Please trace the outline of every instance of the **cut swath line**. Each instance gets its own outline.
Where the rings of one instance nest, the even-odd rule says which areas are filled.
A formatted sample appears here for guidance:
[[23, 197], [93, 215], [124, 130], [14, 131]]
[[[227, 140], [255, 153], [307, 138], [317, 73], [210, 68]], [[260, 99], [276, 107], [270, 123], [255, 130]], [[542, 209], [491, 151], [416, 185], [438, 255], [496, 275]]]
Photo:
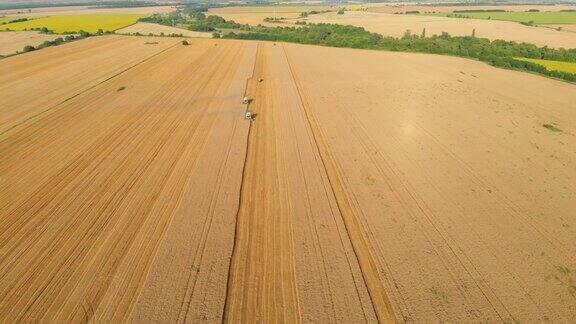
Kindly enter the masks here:
[[305, 113], [316, 144], [330, 184], [334, 193], [335, 198], [355, 253], [375, 311], [379, 321], [385, 323], [396, 323], [396, 318], [387, 293], [380, 279], [376, 262], [367, 243], [362, 230], [361, 225], [355, 215], [340, 178], [335, 164], [332, 159], [326, 143], [322, 135], [318, 124], [303, 94], [301, 86], [296, 76], [290, 59], [283, 45], [284, 54], [293, 80], [297, 89], [300, 103], [304, 109]]
[[266, 54], [259, 44], [252, 77], [248, 81], [245, 94], [255, 101], [245, 100], [256, 113], [263, 112], [262, 117], [250, 125], [240, 196], [240, 202], [236, 220], [236, 228], [234, 246], [229, 274], [224, 313], [224, 322], [255, 321], [260, 318], [267, 318], [271, 321], [300, 322], [300, 311], [293, 256], [292, 226], [289, 207], [284, 195], [283, 174], [276, 171], [282, 162], [278, 155], [280, 148], [275, 144], [277, 137], [276, 119], [278, 106], [275, 102], [272, 81], [264, 82], [267, 71]]

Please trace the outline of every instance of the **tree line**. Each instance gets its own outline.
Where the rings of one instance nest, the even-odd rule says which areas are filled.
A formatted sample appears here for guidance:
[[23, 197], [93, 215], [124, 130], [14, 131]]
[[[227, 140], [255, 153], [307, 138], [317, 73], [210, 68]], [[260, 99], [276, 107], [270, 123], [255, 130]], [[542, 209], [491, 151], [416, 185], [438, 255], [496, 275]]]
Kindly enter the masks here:
[[415, 35], [408, 31], [401, 38], [385, 37], [379, 34], [369, 32], [361, 27], [323, 23], [319, 24], [308, 24], [302, 27], [268, 27], [262, 26], [252, 27], [246, 32], [237, 33], [233, 32], [227, 33], [222, 37], [238, 39], [278, 41], [326, 46], [409, 52], [414, 52], [449, 55], [476, 59], [498, 67], [529, 71], [569, 81], [576, 82], [576, 74], [556, 71], [550, 71], [541, 65], [516, 59], [519, 57], [570, 62], [576, 62], [576, 49], [555, 49], [546, 47], [539, 47], [532, 44], [501, 40], [491, 40], [469, 36], [452, 36], [447, 33], [426, 37], [424, 30], [421, 36]]
[[238, 29], [246, 27], [233, 21], [227, 21], [221, 17], [217, 16], [207, 16], [206, 13], [209, 7], [201, 5], [191, 5], [184, 8], [168, 14], [156, 14], [146, 17], [140, 18], [139, 21], [143, 22], [147, 22], [170, 26], [178, 26], [186, 28], [193, 31], [209, 32], [218, 29]]
[[[476, 59], [498, 67], [534, 72], [576, 83], [576, 74], [564, 72], [547, 70], [544, 66], [534, 63], [516, 59], [517, 58], [527, 58], [551, 60], [569, 62], [576, 62], [576, 49], [557, 49], [546, 47], [539, 47], [532, 44], [501, 40], [492, 40], [475, 37], [475, 31], [469, 36], [452, 36], [447, 33], [427, 37], [424, 29], [421, 35], [416, 35], [407, 30], [402, 38], [388, 37], [366, 31], [363, 27], [333, 24], [311, 24], [301, 23], [302, 27], [290, 27], [286, 26], [270, 27], [260, 25], [256, 26], [245, 25], [230, 21], [218, 16], [205, 16], [209, 6], [196, 6], [192, 5], [173, 13], [153, 15], [140, 20], [172, 26], [183, 25], [191, 30], [208, 32], [214, 31], [214, 37], [218, 37], [251, 40], [262, 40], [287, 42], [338, 47], [438, 54], [456, 56]], [[217, 31], [222, 29], [239, 30], [222, 34]]]

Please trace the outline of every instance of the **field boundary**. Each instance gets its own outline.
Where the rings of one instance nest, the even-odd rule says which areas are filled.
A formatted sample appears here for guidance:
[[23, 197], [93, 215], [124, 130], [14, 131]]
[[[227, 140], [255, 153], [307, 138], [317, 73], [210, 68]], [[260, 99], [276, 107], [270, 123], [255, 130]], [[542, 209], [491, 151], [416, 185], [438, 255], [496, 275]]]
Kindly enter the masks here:
[[139, 20], [136, 21], [128, 25], [121, 27], [117, 28], [111, 31], [114, 33], [119, 30], [125, 28], [132, 26], [140, 22]]
[[322, 135], [318, 124], [313, 114], [310, 110], [308, 103], [303, 94], [302, 88], [296, 77], [291, 60], [286, 52], [284, 44], [281, 45], [293, 80], [297, 89], [299, 100], [303, 108], [310, 128], [330, 185], [334, 194], [336, 202], [352, 245], [355, 254], [374, 309], [379, 322], [384, 323], [396, 323], [396, 317], [388, 295], [380, 279], [376, 263], [369, 246], [363, 233], [362, 227], [355, 214], [342, 184], [335, 164], [331, 156], [326, 143]]

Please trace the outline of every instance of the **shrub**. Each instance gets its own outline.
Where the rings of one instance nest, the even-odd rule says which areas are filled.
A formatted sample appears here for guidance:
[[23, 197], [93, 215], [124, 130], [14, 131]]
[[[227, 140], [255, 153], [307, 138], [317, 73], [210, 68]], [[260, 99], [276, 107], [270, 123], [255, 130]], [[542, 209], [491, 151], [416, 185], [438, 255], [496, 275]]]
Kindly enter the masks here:
[[534, 21], [529, 21], [527, 22], [519, 22], [523, 25], [530, 26], [535, 26], [535, 25]]
[[188, 29], [194, 31], [207, 32], [216, 30], [215, 29], [215, 28], [208, 24], [198, 22], [190, 25]]
[[15, 19], [8, 22], [9, 23], [14, 23], [23, 22], [29, 20], [26, 18], [17, 18], [19, 19]]
[[27, 45], [23, 48], [23, 52], [30, 52], [35, 50], [35, 47], [30, 45]]
[[562, 130], [554, 125], [555, 124], [543, 124], [542, 126], [553, 132], [562, 132]]

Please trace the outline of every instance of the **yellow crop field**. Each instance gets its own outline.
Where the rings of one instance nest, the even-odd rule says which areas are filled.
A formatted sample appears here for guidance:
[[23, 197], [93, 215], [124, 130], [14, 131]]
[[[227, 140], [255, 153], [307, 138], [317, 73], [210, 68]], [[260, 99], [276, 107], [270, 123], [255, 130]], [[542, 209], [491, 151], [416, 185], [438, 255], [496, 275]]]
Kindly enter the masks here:
[[576, 63], [547, 60], [537, 59], [522, 58], [518, 58], [518, 59], [538, 64], [544, 66], [546, 69], [556, 71], [567, 72], [572, 73], [576, 73]]
[[60, 15], [50, 16], [22, 22], [1, 25], [0, 30], [5, 30], [7, 29], [20, 31], [22, 30], [45, 27], [57, 33], [70, 32], [77, 32], [81, 30], [88, 32], [97, 32], [99, 28], [105, 31], [113, 31], [125, 27], [134, 23], [140, 18], [147, 15], [141, 14], [82, 14], [80, 15]]
[[359, 4], [353, 4], [349, 5], [345, 5], [344, 7], [346, 10], [353, 11], [363, 11], [367, 9], [367, 7], [363, 5]]

